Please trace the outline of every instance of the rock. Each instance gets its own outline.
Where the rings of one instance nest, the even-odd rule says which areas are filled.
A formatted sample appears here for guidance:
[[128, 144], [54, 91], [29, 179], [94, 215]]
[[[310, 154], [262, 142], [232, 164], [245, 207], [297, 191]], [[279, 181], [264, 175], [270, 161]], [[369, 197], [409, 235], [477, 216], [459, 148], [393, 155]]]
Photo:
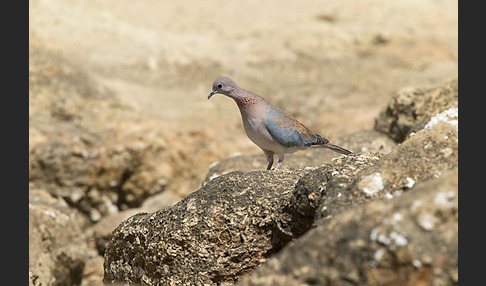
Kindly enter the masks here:
[[[333, 159], [331, 163], [316, 169], [303, 176], [296, 185], [298, 204], [316, 206], [316, 227], [282, 250], [247, 277], [239, 280], [239, 285], [301, 285], [305, 284], [324, 285], [401, 285], [409, 283], [413, 285], [444, 285], [457, 284], [457, 194], [458, 138], [458, 108], [450, 108], [431, 117], [423, 124], [424, 128], [412, 134], [401, 144], [397, 146], [388, 154], [369, 153], [357, 154]], [[363, 164], [357, 168], [356, 160], [360, 156]]]
[[323, 222], [290, 244], [279, 253], [268, 260], [251, 274], [238, 281], [237, 285], [457, 285], [458, 281], [458, 173], [456, 169], [444, 174], [441, 178], [419, 183], [410, 190], [397, 197], [387, 200], [373, 201], [346, 211]]
[[152, 133], [137, 134], [137, 127], [143, 133], [143, 129], [133, 122], [134, 116], [131, 109], [121, 105], [113, 94], [100, 85], [83, 70], [69, 61], [56, 47], [38, 38], [36, 34], [31, 33], [29, 49], [29, 134], [34, 138], [29, 143], [29, 182], [65, 199], [93, 221], [97, 221], [103, 216], [114, 214], [121, 208], [139, 206], [144, 199], [163, 190], [168, 183], [168, 173], [160, 167], [165, 165], [146, 159], [165, 150], [164, 142], [158, 138], [151, 138]]
[[339, 138], [336, 143], [340, 146], [345, 146], [354, 152], [372, 152], [376, 153], [377, 152], [385, 154], [390, 153], [394, 147], [395, 148], [397, 144], [386, 135], [373, 129], [369, 130], [364, 130], [355, 132], [347, 136]]
[[[448, 121], [443, 121], [421, 130], [416, 133], [383, 158], [376, 164], [365, 170], [359, 174], [355, 184], [351, 189], [362, 192], [366, 196], [374, 196], [380, 193], [391, 197], [397, 191], [406, 190], [412, 188], [415, 183], [435, 177], [440, 177], [445, 171], [458, 167], [458, 129], [456, 123]], [[439, 113], [438, 117], [442, 117]]]
[[79, 285], [81, 281], [86, 259], [88, 258], [89, 251], [83, 234], [80, 226], [84, 224], [80, 215], [74, 210], [70, 209], [64, 200], [51, 196], [47, 191], [39, 189], [29, 189], [29, 285], [37, 286], [44, 285]]
[[83, 277], [82, 281], [81, 286], [104, 286], [103, 281], [102, 283], [103, 277], [103, 256], [98, 255], [88, 258], [86, 261], [85, 267], [83, 273]]
[[170, 284], [199, 285], [206, 283], [232, 283], [240, 277], [247, 274], [294, 238], [306, 231], [312, 225], [314, 209], [303, 206], [297, 206], [293, 200], [294, 186], [298, 179], [310, 169], [303, 168], [290, 170], [242, 172], [233, 172], [216, 178], [172, 207], [153, 213], [141, 213], [131, 217], [116, 228], [105, 252], [104, 282], [119, 282], [142, 283], [148, 285]]
[[168, 180], [164, 172], [157, 172], [158, 168], [152, 168], [149, 160], [144, 160], [146, 156], [154, 155], [146, 145], [139, 145], [136, 140], [128, 140], [123, 143], [113, 142], [107, 146], [97, 140], [92, 141], [83, 137], [66, 138], [60, 137], [40, 144], [32, 150], [29, 176], [32, 183], [43, 187], [56, 196], [60, 196], [77, 208], [95, 222], [104, 216], [116, 214], [120, 209], [139, 206], [148, 197], [164, 190]]
[[180, 199], [180, 197], [176, 197], [172, 192], [164, 192], [153, 196], [144, 201], [141, 207], [127, 209], [112, 215], [104, 217], [98, 222], [86, 229], [86, 233], [93, 237], [93, 239], [99, 254], [103, 256], [106, 246], [112, 237], [112, 232], [121, 222], [138, 213], [143, 212], [154, 212], [177, 203]]
[[410, 138], [392, 150], [389, 154], [373, 153], [360, 153], [333, 159], [331, 164], [319, 168], [311, 172], [300, 180], [296, 187], [299, 193], [298, 198], [318, 207], [316, 214], [316, 220], [335, 215], [343, 210], [355, 205], [364, 203], [372, 199], [389, 199], [411, 188], [417, 183], [435, 177], [439, 177], [445, 172], [458, 166], [458, 131], [456, 121], [447, 121], [452, 118], [445, 116], [441, 113], [433, 117], [424, 129], [417, 132]]
[[296, 197], [299, 204], [313, 206], [316, 210], [316, 219], [331, 217], [348, 208], [353, 205], [360, 204], [370, 200], [350, 190], [351, 187], [355, 181], [358, 173], [375, 164], [386, 155], [379, 153], [354, 153], [349, 155], [333, 159], [330, 163], [314, 170], [302, 177], [296, 185]]
[[84, 232], [87, 238], [89, 246], [97, 250], [98, 255], [90, 258], [86, 261], [86, 265], [83, 277], [82, 285], [103, 285], [102, 281], [104, 273], [103, 266], [103, 257], [108, 243], [111, 239], [113, 230], [123, 221], [136, 214], [142, 212], [154, 212], [177, 203], [181, 199], [170, 192], [163, 192], [146, 199], [141, 206], [136, 208], [131, 208], [121, 211], [116, 214], [101, 218], [100, 221], [91, 226], [87, 227]]
[[386, 109], [379, 116], [375, 121], [375, 129], [385, 133], [398, 143], [402, 142], [412, 133], [424, 128], [426, 123], [435, 115], [445, 110], [458, 107], [458, 80], [454, 79], [450, 81], [435, 87], [404, 88], [398, 91], [397, 95], [393, 99]]

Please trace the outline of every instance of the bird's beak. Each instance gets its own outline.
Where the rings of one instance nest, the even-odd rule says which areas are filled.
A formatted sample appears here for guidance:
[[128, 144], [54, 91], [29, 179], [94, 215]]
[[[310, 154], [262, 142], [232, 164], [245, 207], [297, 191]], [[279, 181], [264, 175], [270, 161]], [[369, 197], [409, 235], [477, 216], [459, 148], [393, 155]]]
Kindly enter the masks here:
[[217, 90], [212, 90], [210, 94], [208, 96], [208, 100], [215, 94], [217, 93]]

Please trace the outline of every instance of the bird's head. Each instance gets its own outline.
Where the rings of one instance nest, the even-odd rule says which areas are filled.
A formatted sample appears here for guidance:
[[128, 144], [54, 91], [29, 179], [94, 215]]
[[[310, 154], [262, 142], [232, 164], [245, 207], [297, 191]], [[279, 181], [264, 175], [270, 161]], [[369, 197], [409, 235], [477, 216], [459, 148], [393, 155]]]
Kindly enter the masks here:
[[223, 94], [229, 96], [231, 96], [231, 92], [237, 87], [236, 83], [231, 79], [227, 77], [218, 77], [213, 83], [212, 90], [210, 94], [208, 95], [208, 99], [209, 99], [215, 94]]

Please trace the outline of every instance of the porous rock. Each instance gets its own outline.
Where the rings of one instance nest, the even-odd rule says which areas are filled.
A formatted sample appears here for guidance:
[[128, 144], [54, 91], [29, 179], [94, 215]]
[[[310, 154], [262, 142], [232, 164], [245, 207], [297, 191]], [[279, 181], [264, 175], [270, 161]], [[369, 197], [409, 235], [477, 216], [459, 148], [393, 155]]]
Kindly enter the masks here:
[[354, 153], [347, 156], [342, 156], [334, 159], [329, 163], [310, 172], [301, 178], [296, 185], [296, 199], [300, 204], [313, 206], [316, 210], [316, 219], [332, 216], [353, 205], [363, 203], [370, 199], [349, 190], [355, 181], [358, 173], [378, 162], [385, 155], [381, 153], [376, 153], [366, 152], [364, 153]]
[[116, 214], [104, 217], [98, 222], [86, 229], [86, 232], [91, 236], [98, 251], [101, 257], [104, 253], [107, 245], [112, 236], [112, 232], [121, 222], [138, 213], [143, 212], [154, 212], [177, 203], [181, 198], [176, 196], [171, 192], [163, 192], [148, 198], [139, 208], [131, 208], [121, 211]]
[[46, 285], [78, 285], [81, 281], [83, 271], [88, 254], [88, 249], [80, 227], [83, 223], [81, 218], [77, 211], [70, 209], [63, 199], [53, 197], [47, 191], [40, 189], [31, 189], [29, 192], [29, 285], [35, 286]]
[[[296, 186], [298, 199], [316, 206], [316, 220], [319, 224], [319, 219], [334, 215], [352, 206], [376, 199], [389, 199], [413, 187], [416, 183], [424, 181], [434, 177], [439, 177], [445, 172], [458, 166], [458, 130], [454, 120], [449, 117], [445, 117], [440, 113], [432, 118], [425, 128], [419, 131], [407, 140], [393, 149], [389, 154], [375, 153], [357, 153], [333, 159], [331, 163], [310, 172], [300, 180]], [[449, 116], [454, 112], [448, 112]]]
[[458, 80], [454, 79], [438, 86], [430, 87], [422, 87], [404, 88], [398, 91], [397, 95], [393, 98], [385, 110], [383, 110], [375, 121], [375, 129], [385, 133], [398, 143], [403, 142], [412, 133], [422, 129], [433, 116], [445, 110], [458, 107]]
[[[447, 121], [443, 121], [430, 126], [419, 131], [405, 141], [384, 157], [376, 164], [360, 173], [351, 189], [359, 192], [368, 197], [384, 194], [389, 197], [398, 192], [407, 190], [411, 188], [418, 182], [426, 180], [435, 177], [439, 177], [445, 172], [458, 166], [458, 130], [457, 125]], [[440, 114], [433, 118], [442, 117]]]
[[38, 144], [31, 152], [31, 157], [29, 177], [31, 182], [46, 189], [53, 194], [63, 198], [89, 217], [93, 221], [97, 221], [104, 216], [116, 214], [121, 208], [129, 206], [134, 207], [138, 206], [148, 197], [164, 190], [168, 180], [165, 172], [157, 172], [160, 168], [152, 166], [150, 160], [143, 160], [147, 156], [155, 155], [149, 144], [140, 145], [134, 138], [128, 138], [125, 143], [114, 139], [108, 146], [94, 137], [83, 135], [79, 137], [60, 136], [47, 142]]
[[345, 211], [331, 219], [327, 219], [303, 235], [273, 257], [268, 260], [251, 274], [238, 281], [235, 285], [399, 285], [456, 285], [458, 281], [458, 173], [456, 169], [446, 173], [440, 179], [435, 178], [418, 184], [411, 190], [389, 200], [378, 200]]
[[116, 228], [105, 252], [104, 271], [104, 282], [120, 282], [141, 283], [145, 285], [169, 285], [173, 284], [196, 285], [233, 282], [240, 277], [247, 274], [294, 238], [306, 231], [312, 225], [314, 210], [308, 206], [296, 207], [293, 198], [294, 185], [300, 177], [310, 170], [302, 169], [270, 171], [234, 172], [216, 178], [172, 207], [152, 213], [141, 213], [131, 217]]

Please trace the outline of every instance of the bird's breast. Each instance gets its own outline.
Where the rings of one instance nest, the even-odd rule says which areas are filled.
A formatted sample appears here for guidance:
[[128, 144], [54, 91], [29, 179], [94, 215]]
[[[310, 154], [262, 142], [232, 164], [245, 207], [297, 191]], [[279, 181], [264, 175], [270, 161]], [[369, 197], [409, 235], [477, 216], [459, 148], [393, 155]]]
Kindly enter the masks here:
[[243, 118], [243, 123], [245, 131], [249, 139], [254, 143], [264, 150], [268, 150], [276, 152], [281, 152], [282, 146], [275, 141], [270, 134], [267, 129], [264, 120], [257, 116], [245, 115]]

